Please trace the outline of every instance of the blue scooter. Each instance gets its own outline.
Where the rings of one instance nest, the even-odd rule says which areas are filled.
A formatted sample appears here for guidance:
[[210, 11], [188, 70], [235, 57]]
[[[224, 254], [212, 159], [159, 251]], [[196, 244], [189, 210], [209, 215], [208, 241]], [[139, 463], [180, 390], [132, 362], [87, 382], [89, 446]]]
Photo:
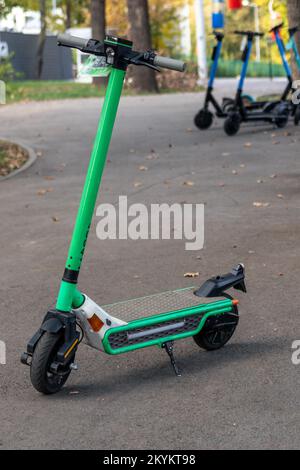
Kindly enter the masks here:
[[212, 112], [209, 109], [209, 105], [211, 104], [215, 110], [216, 116], [219, 117], [226, 117], [227, 115], [219, 104], [213, 95], [213, 88], [214, 82], [216, 75], [219, 60], [221, 53], [224, 36], [224, 33], [216, 31], [213, 31], [216, 41], [217, 41], [213, 49], [212, 58], [212, 66], [210, 72], [209, 80], [208, 84], [204, 103], [204, 107], [195, 115], [194, 122], [197, 127], [202, 130], [208, 129], [212, 125], [214, 116]]
[[[299, 71], [300, 71], [300, 56], [297, 44], [295, 38], [295, 36], [298, 31], [298, 27], [291, 27], [293, 28], [289, 28], [289, 33], [290, 39], [286, 47], [288, 50], [292, 50], [295, 58], [295, 61]], [[296, 109], [294, 117], [294, 121], [295, 125], [299, 125], [300, 119], [300, 104], [299, 104]], [[299, 96], [299, 92], [297, 92], [297, 97]]]
[[245, 105], [243, 98], [243, 89], [253, 45], [253, 39], [257, 36], [263, 36], [263, 33], [250, 31], [235, 31], [235, 34], [247, 37], [247, 44], [244, 50], [242, 60], [243, 64], [235, 98], [231, 106], [227, 106], [228, 115], [224, 123], [224, 130], [227, 135], [232, 136], [236, 134], [239, 130], [242, 122], [267, 122], [275, 125], [280, 128], [286, 127], [291, 112], [294, 113], [294, 108], [287, 99], [292, 89], [293, 83], [292, 73], [287, 60], [284, 46], [280, 34], [280, 30], [283, 25], [278, 25], [271, 30], [275, 35], [276, 42], [281, 56], [282, 62], [286, 72], [288, 83], [280, 99], [275, 101], [258, 101]]

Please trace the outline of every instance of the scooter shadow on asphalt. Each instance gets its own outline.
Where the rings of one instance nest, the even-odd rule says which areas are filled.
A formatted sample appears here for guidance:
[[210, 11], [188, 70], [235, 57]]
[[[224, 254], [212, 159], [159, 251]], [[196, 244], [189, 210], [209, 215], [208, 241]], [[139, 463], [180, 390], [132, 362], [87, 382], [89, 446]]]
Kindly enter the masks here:
[[[292, 339], [284, 337], [250, 342], [231, 343], [219, 350], [211, 352], [206, 352], [202, 350], [195, 350], [188, 352], [182, 351], [179, 347], [175, 353], [177, 362], [182, 374], [181, 378], [176, 378], [166, 357], [162, 354], [159, 366], [156, 356], [155, 365], [149, 365], [142, 370], [133, 368], [129, 369], [119, 369], [114, 373], [119, 375], [117, 377], [113, 374], [107, 378], [103, 377], [97, 380], [96, 373], [93, 374], [93, 381], [80, 383], [72, 386], [70, 382], [59, 394], [52, 397], [53, 400], [69, 397], [72, 390], [77, 389], [76, 400], [82, 400], [107, 395], [111, 396], [115, 393], [130, 394], [134, 388], [143, 387], [147, 386], [154, 382], [159, 382], [166, 381], [170, 386], [170, 379], [172, 379], [172, 386], [176, 386], [177, 383], [182, 384], [185, 377], [190, 378], [191, 375], [197, 375], [201, 377], [202, 372], [220, 365], [232, 364], [260, 356], [264, 356], [281, 351], [285, 355], [289, 348], [286, 346], [292, 344]], [[98, 376], [101, 377], [101, 371]], [[148, 360], [151, 361], [150, 355]]]
[[[239, 132], [238, 135], [230, 137], [226, 135], [226, 139], [234, 141], [238, 140], [238, 136], [239, 138], [245, 137], [253, 135], [260, 135], [263, 133], [268, 133], [285, 132], [289, 131], [293, 129], [295, 130], [295, 126], [291, 125], [287, 125], [286, 127], [281, 129], [274, 125], [274, 126], [267, 125], [263, 126], [260, 124], [254, 124], [244, 123]], [[211, 128], [206, 130], [205, 132], [220, 130], [223, 132], [223, 126], [222, 121], [218, 121], [216, 126], [211, 127]], [[202, 130], [198, 133], [203, 132]]]

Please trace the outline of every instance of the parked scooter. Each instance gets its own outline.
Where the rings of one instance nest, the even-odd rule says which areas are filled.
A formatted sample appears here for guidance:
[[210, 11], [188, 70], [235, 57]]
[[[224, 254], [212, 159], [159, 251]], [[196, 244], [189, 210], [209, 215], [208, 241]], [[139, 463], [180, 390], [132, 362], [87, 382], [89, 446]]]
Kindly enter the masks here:
[[[287, 49], [291, 49], [293, 52], [296, 64], [300, 73], [300, 55], [297, 44], [295, 38], [295, 36], [298, 31], [298, 27], [291, 27], [293, 28], [289, 28], [289, 34], [290, 38], [289, 42], [287, 46]], [[300, 119], [300, 102], [297, 106], [294, 116], [294, 121], [295, 125], [299, 125]], [[295, 90], [297, 94], [297, 98], [299, 101], [299, 91]]]
[[195, 115], [194, 122], [197, 127], [202, 130], [208, 129], [212, 124], [214, 115], [209, 109], [209, 105], [211, 104], [215, 111], [216, 117], [226, 117], [227, 114], [224, 113], [223, 108], [219, 104], [213, 94], [213, 87], [218, 67], [218, 63], [220, 58], [224, 36], [224, 33], [216, 31], [213, 31], [216, 41], [217, 41], [213, 49], [212, 56], [212, 64], [207, 88], [205, 97], [204, 106], [199, 112]]
[[238, 324], [238, 301], [226, 292], [232, 287], [240, 291], [246, 292], [244, 266], [240, 263], [227, 274], [210, 278], [199, 289], [191, 288], [177, 290], [105, 306], [100, 306], [77, 288], [77, 284], [98, 192], [111, 138], [126, 72], [129, 65], [149, 67], [156, 70], [161, 67], [178, 71], [183, 71], [186, 65], [181, 61], [159, 56], [152, 51], [140, 52], [132, 50], [132, 42], [119, 38], [107, 36], [103, 44], [94, 39], [86, 40], [67, 35], [59, 35], [58, 40], [60, 46], [76, 48], [87, 54], [93, 55], [102, 60], [105, 67], [110, 69], [110, 75], [101, 115], [68, 254], [55, 308], [48, 311], [40, 327], [29, 342], [21, 358], [22, 363], [30, 366], [31, 382], [35, 389], [44, 394], [52, 394], [58, 392], [64, 385], [72, 371], [78, 369], [74, 358], [79, 345], [83, 339], [90, 346], [109, 355], [116, 355], [152, 346], [157, 346], [164, 349], [168, 355], [176, 375], [180, 375], [173, 353], [174, 341], [192, 336], [198, 346], [210, 351], [223, 347], [231, 338]]
[[252, 49], [253, 43], [253, 39], [258, 36], [263, 36], [263, 33], [248, 31], [235, 31], [235, 34], [247, 37], [247, 44], [244, 50], [242, 59], [243, 63], [240, 79], [238, 83], [237, 90], [234, 102], [231, 106], [227, 106], [228, 115], [224, 123], [224, 130], [227, 135], [232, 136], [236, 134], [239, 130], [242, 122], [268, 122], [275, 125], [280, 128], [285, 127], [288, 121], [290, 113], [293, 109], [291, 107], [291, 103], [286, 100], [292, 88], [293, 81], [291, 71], [286, 58], [285, 50], [280, 37], [279, 32], [281, 25], [272, 29], [275, 35], [276, 40], [281, 56], [284, 67], [287, 75], [288, 83], [280, 99], [273, 101], [258, 101], [245, 105], [243, 98], [243, 90]]

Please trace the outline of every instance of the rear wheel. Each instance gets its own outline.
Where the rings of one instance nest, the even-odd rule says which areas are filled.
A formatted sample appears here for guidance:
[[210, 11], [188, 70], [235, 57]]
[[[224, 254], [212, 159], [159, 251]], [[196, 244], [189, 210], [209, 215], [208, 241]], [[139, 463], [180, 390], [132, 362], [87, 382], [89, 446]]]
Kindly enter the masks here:
[[236, 134], [239, 130], [241, 121], [240, 114], [236, 112], [233, 112], [229, 114], [224, 123], [224, 129], [225, 133], [229, 136], [232, 136]]
[[201, 109], [196, 115], [194, 119], [195, 126], [202, 130], [208, 129], [212, 124], [213, 120], [213, 115], [209, 110]]
[[297, 126], [299, 125], [300, 119], [300, 105], [298, 105], [295, 112], [294, 120], [294, 124]]
[[276, 114], [277, 114], [275, 121], [275, 123], [278, 128], [282, 128], [286, 127], [287, 124], [289, 119], [289, 109], [285, 107], [279, 109]]
[[192, 337], [198, 346], [208, 351], [216, 350], [221, 348], [230, 340], [234, 333], [238, 323], [239, 318], [236, 306], [233, 313], [227, 313], [211, 317], [207, 320], [205, 325], [199, 333]]
[[63, 341], [63, 338], [61, 334], [56, 334], [45, 332], [42, 336], [37, 344], [33, 354], [30, 371], [30, 375], [32, 384], [37, 391], [44, 394], [53, 394], [59, 392], [70, 375], [71, 369], [67, 370], [62, 373], [53, 373], [50, 369], [51, 364], [55, 359], [57, 353]]

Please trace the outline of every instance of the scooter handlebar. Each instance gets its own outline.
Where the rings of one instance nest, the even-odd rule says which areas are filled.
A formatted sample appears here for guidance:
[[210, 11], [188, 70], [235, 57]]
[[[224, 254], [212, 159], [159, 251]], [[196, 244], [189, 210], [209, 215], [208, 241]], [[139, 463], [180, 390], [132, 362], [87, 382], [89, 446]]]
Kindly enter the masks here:
[[157, 55], [154, 59], [153, 61], [153, 65], [163, 68], [174, 70], [180, 72], [184, 72], [186, 68], [186, 64], [183, 61]]
[[57, 38], [58, 44], [58, 45], [63, 46], [80, 49], [84, 49], [86, 48], [89, 41], [89, 40], [82, 38], [74, 36], [65, 33], [63, 34], [59, 34]]

